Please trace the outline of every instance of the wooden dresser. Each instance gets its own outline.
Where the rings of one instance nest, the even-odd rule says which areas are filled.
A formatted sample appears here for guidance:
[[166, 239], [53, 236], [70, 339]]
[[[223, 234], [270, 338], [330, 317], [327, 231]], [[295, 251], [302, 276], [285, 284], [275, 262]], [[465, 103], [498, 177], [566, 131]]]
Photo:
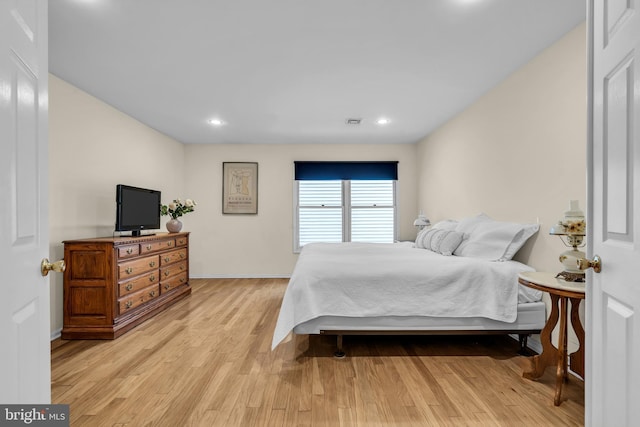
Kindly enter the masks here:
[[96, 238], [64, 241], [64, 258], [67, 266], [64, 275], [64, 325], [62, 331], [62, 339], [114, 339], [191, 293], [189, 282], [189, 233], [160, 233], [152, 236]]

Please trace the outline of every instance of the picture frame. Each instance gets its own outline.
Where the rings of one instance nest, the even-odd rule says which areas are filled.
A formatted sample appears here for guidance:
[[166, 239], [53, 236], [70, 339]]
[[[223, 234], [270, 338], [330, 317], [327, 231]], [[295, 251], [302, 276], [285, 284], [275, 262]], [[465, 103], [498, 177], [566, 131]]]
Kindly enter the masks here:
[[223, 162], [223, 191], [222, 214], [258, 214], [258, 162]]

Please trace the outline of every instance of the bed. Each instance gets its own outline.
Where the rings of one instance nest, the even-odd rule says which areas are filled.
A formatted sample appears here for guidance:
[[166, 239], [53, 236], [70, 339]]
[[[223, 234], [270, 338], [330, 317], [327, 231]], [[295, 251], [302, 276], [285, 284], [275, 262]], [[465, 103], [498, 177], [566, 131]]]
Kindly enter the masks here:
[[272, 341], [274, 349], [293, 334], [320, 334], [337, 336], [337, 356], [343, 356], [342, 335], [422, 334], [517, 334], [524, 350], [527, 335], [541, 332], [546, 320], [545, 305], [541, 300], [541, 292], [519, 285], [516, 278], [520, 272], [534, 270], [529, 266], [511, 259], [529, 237], [538, 230], [536, 226], [495, 222], [483, 214], [472, 220], [440, 224], [419, 234], [415, 241], [388, 244], [372, 243], [315, 243], [306, 245], [301, 252], [284, 295]]

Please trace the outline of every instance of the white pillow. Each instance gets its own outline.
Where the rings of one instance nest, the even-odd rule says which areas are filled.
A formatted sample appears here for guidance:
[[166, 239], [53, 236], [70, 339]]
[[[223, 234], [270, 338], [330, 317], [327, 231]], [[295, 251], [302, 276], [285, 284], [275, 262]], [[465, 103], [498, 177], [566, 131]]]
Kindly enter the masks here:
[[416, 241], [416, 247], [427, 249], [446, 256], [451, 256], [463, 239], [463, 233], [451, 230], [445, 230], [434, 228], [422, 231]]
[[443, 220], [435, 224], [432, 228], [440, 229], [445, 230], [451, 230], [455, 231], [458, 224], [458, 221], [447, 219], [448, 220]]
[[484, 214], [462, 220], [457, 226], [456, 231], [465, 233], [465, 238], [453, 254], [460, 256], [471, 257], [495, 261], [510, 260], [515, 254], [539, 228], [539, 224], [524, 224], [496, 221]]
[[425, 248], [423, 244], [423, 240], [424, 234], [430, 229], [424, 228], [418, 232], [414, 245], [414, 247], [422, 249], [426, 249]]
[[532, 236], [539, 230], [539, 224], [523, 224], [523, 227], [521, 231], [517, 233], [505, 252], [501, 260], [511, 260], [527, 241]]

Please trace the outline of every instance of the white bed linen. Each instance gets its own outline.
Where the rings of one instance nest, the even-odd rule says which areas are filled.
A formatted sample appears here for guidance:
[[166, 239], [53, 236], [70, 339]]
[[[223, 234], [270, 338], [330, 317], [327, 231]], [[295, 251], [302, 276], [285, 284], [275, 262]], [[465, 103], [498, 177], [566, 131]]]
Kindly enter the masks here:
[[283, 299], [272, 342], [272, 348], [276, 347], [297, 325], [320, 316], [368, 317], [397, 316], [470, 317], [483, 317], [504, 322], [514, 322], [517, 316], [518, 292], [517, 276], [519, 272], [532, 271], [531, 267], [516, 261], [495, 262], [471, 258], [440, 255], [427, 250], [414, 248], [410, 242], [393, 244], [349, 243], [315, 243], [306, 245], [301, 252]]

